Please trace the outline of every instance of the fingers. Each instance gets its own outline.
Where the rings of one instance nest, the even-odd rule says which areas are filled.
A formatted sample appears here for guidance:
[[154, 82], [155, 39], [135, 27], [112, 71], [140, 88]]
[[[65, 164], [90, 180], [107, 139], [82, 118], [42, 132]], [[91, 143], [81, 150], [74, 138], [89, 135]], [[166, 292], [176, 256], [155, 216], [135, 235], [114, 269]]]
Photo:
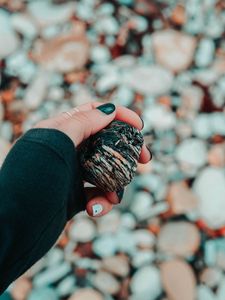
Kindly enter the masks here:
[[[86, 187], [85, 190], [86, 195], [87, 199], [86, 210], [89, 216], [95, 217], [99, 217], [104, 215], [111, 211], [113, 207], [113, 204], [116, 204], [120, 203], [121, 199], [117, 196], [116, 192], [108, 192], [104, 193], [103, 191], [96, 187]], [[121, 197], [121, 192], [120, 195]]]
[[152, 159], [152, 154], [151, 152], [145, 144], [142, 147], [138, 162], [144, 164], [148, 162]]

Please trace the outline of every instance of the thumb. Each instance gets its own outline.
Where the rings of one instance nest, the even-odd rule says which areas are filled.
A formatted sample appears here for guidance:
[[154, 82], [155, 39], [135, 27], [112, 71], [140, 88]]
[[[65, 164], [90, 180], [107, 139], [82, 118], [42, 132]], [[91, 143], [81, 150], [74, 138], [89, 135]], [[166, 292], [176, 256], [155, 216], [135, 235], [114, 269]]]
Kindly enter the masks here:
[[115, 117], [116, 113], [116, 108], [114, 104], [110, 103], [106, 103], [95, 108], [91, 110], [83, 111], [76, 112], [72, 117], [68, 119], [62, 124], [59, 129], [65, 132], [73, 141], [77, 147], [82, 141], [86, 139], [90, 136], [96, 133], [107, 126], [111, 122], [112, 122]]

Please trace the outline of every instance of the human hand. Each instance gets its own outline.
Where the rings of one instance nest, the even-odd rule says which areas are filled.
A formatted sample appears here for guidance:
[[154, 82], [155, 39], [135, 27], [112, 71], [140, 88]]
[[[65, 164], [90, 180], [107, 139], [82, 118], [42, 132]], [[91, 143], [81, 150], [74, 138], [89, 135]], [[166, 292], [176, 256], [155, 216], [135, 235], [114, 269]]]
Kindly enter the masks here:
[[[52, 128], [57, 129], [68, 135], [73, 142], [77, 149], [81, 143], [89, 137], [104, 128], [115, 119], [125, 122], [140, 130], [143, 128], [143, 121], [134, 111], [122, 106], [116, 106], [111, 103], [104, 103], [96, 101], [84, 104], [72, 109], [67, 112], [60, 113], [60, 114], [51, 118], [39, 122], [32, 128]], [[84, 187], [85, 193], [87, 197], [86, 211], [91, 217], [96, 216], [98, 217], [106, 214], [114, 207], [112, 206], [120, 203], [123, 193], [123, 189], [118, 196], [116, 192], [106, 192], [97, 187]], [[151, 158], [151, 154], [145, 144], [143, 144], [139, 159], [139, 163], [147, 163]], [[105, 113], [99, 110], [104, 105], [105, 105], [107, 113]]]

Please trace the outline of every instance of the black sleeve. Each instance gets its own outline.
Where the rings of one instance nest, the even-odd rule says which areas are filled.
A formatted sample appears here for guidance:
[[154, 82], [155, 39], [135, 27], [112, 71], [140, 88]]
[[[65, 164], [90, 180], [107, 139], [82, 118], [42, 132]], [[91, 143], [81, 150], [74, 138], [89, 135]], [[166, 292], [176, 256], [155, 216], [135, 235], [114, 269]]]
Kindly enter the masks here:
[[0, 294], [17, 278], [21, 275], [47, 252], [54, 244], [64, 228], [67, 221], [71, 219], [75, 214], [85, 209], [86, 201], [79, 165], [77, 150], [72, 141], [67, 135], [57, 129], [41, 128], [34, 128], [29, 130], [21, 137], [16, 142], [8, 154], [0, 170]]

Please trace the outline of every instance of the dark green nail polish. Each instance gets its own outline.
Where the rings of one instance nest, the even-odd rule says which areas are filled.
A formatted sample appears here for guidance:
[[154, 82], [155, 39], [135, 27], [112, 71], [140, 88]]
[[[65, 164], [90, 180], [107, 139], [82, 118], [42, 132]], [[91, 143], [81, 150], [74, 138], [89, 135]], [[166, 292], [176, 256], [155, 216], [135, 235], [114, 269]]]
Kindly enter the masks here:
[[119, 202], [121, 202], [124, 192], [124, 189], [120, 190], [116, 192], [119, 199]]
[[116, 108], [114, 104], [110, 103], [106, 103], [106, 104], [101, 105], [97, 107], [97, 109], [108, 115], [114, 112]]
[[144, 122], [142, 118], [140, 116], [140, 118], [142, 122], [142, 126], [141, 131], [144, 127]]

